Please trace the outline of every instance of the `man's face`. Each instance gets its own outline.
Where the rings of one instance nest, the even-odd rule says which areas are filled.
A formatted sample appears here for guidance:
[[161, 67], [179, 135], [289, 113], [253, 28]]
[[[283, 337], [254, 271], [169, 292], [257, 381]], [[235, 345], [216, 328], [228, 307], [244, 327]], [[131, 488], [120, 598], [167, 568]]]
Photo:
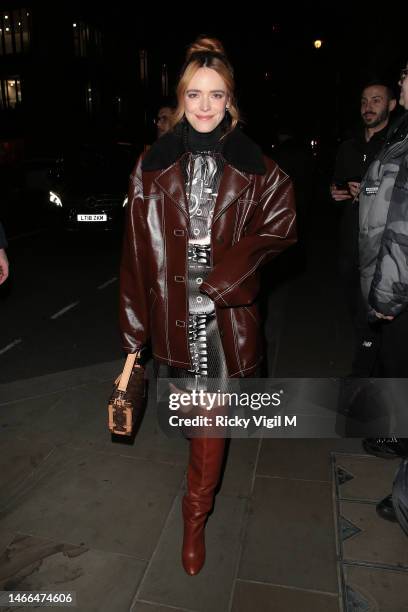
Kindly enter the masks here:
[[389, 98], [388, 92], [386, 87], [379, 85], [369, 86], [363, 90], [361, 100], [361, 114], [364, 124], [368, 128], [372, 128], [376, 127], [384, 122], [388, 121], [389, 116], [391, 109], [391, 102]]
[[156, 121], [157, 131], [157, 136], [160, 137], [168, 131], [170, 127], [170, 123], [173, 111], [170, 107], [163, 107], [159, 109]]
[[400, 98], [399, 103], [403, 106], [405, 110], [408, 110], [408, 61], [405, 69], [401, 71], [401, 75], [400, 79], [399, 84], [401, 88], [400, 93]]

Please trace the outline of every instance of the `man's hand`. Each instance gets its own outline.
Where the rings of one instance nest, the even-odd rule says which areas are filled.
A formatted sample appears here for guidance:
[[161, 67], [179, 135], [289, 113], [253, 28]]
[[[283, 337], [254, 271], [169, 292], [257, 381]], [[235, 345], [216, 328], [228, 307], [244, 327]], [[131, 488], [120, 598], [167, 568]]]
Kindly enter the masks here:
[[350, 181], [348, 183], [349, 191], [354, 199], [358, 197], [360, 190], [360, 182]]
[[9, 266], [8, 259], [6, 253], [4, 249], [0, 249], [0, 285], [8, 278], [9, 272]]
[[374, 311], [375, 315], [378, 319], [393, 321], [395, 317], [393, 316], [386, 316], [376, 311]]
[[352, 198], [352, 196], [349, 191], [349, 190], [342, 189], [338, 189], [335, 184], [331, 184], [330, 188], [331, 196], [335, 201], [341, 201], [348, 200]]

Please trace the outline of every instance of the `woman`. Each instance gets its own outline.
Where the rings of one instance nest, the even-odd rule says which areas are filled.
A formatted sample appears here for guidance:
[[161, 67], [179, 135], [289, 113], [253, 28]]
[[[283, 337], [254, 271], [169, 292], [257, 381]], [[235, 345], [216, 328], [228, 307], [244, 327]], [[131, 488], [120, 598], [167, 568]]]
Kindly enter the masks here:
[[[178, 106], [174, 114], [173, 129], [159, 139], [137, 164], [131, 178], [127, 224], [121, 271], [121, 324], [125, 352], [134, 353], [150, 341], [154, 358], [161, 372], [168, 377], [188, 378], [191, 384], [206, 386], [206, 379], [255, 376], [261, 360], [261, 330], [256, 300], [259, 288], [259, 267], [295, 241], [294, 204], [291, 182], [275, 163], [262, 156], [259, 148], [237, 128], [239, 114], [234, 95], [233, 71], [221, 44], [213, 39], [201, 38], [189, 48], [177, 90]], [[186, 572], [191, 575], [199, 573], [205, 559], [204, 526], [214, 500], [214, 492], [219, 480], [224, 452], [224, 438], [191, 438], [186, 494], [183, 500], [184, 534], [182, 559]]]

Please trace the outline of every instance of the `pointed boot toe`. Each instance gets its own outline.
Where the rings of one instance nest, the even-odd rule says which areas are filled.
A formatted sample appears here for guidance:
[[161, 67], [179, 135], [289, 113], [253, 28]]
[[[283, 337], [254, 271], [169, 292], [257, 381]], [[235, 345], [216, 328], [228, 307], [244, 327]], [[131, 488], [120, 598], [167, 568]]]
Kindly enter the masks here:
[[183, 502], [184, 528], [184, 532], [182, 554], [182, 564], [187, 574], [192, 575], [198, 574], [204, 565], [206, 553], [205, 548], [205, 528], [206, 516], [192, 513], [185, 498]]
[[182, 562], [184, 569], [188, 575], [193, 576], [198, 574], [201, 570], [204, 565], [205, 561], [205, 548], [204, 546], [200, 549], [194, 549], [194, 550], [183, 547]]

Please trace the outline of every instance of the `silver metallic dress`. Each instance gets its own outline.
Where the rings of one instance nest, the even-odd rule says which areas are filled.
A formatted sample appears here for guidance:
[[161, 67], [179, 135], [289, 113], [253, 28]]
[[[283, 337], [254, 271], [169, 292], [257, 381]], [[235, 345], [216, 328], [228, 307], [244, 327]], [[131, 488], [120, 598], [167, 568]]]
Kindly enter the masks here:
[[[191, 154], [183, 158], [183, 167], [186, 184], [186, 193], [189, 205], [190, 229], [188, 251], [188, 286], [189, 316], [188, 329], [189, 347], [193, 366], [192, 370], [161, 366], [158, 375], [162, 377], [185, 379], [185, 388], [190, 389], [213, 390], [209, 379], [216, 378], [226, 382], [228, 378], [226, 365], [215, 313], [214, 303], [207, 295], [200, 293], [199, 288], [208, 275], [212, 268], [211, 239], [211, 226], [218, 189], [223, 169], [223, 162], [220, 156], [209, 151]], [[220, 385], [216, 383], [214, 390], [218, 390]]]

